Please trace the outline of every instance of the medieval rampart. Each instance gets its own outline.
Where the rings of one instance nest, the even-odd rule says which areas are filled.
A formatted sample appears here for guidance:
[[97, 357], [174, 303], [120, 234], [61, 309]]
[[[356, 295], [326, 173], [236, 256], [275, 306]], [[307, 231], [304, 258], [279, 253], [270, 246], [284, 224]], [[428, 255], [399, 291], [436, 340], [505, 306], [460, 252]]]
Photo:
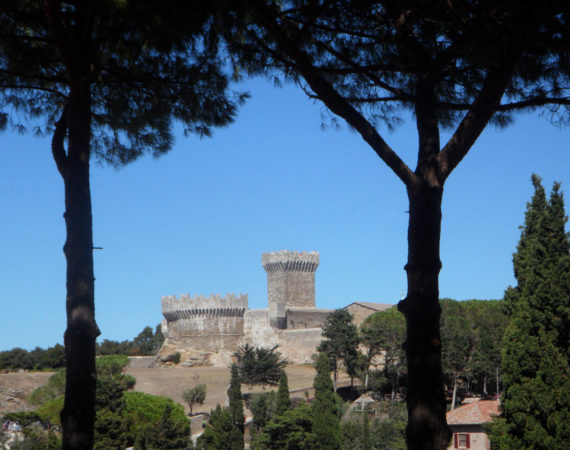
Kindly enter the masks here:
[[175, 296], [162, 297], [162, 312], [167, 322], [167, 336], [168, 344], [179, 346], [201, 352], [235, 351], [244, 330], [244, 314], [248, 306], [248, 299], [247, 294], [237, 296], [228, 294], [224, 298], [217, 295], [208, 297], [183, 295], [179, 298]]

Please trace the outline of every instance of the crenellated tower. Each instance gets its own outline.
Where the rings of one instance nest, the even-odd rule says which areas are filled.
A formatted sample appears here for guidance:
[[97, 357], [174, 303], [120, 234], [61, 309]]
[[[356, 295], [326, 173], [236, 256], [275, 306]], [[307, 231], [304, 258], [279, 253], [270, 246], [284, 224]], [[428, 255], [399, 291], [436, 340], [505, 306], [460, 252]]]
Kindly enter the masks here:
[[315, 308], [315, 273], [319, 263], [319, 253], [314, 251], [308, 252], [286, 251], [278, 252], [266, 253], [262, 254], [262, 264], [267, 274], [268, 304], [271, 325], [281, 329], [286, 328], [286, 309], [291, 308]]

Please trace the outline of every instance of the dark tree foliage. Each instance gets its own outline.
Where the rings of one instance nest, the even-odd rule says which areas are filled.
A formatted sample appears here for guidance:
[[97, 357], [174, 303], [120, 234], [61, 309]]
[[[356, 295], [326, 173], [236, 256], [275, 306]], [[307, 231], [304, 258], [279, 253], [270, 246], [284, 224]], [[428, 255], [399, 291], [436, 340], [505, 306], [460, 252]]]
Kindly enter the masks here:
[[281, 353], [277, 351], [278, 345], [270, 348], [262, 347], [254, 347], [246, 343], [244, 346], [240, 347], [234, 355], [237, 359], [237, 365], [240, 377], [243, 383], [251, 385], [258, 384], [265, 384], [278, 385], [282, 370], [287, 364], [287, 360], [281, 358]]
[[[318, 352], [324, 352], [329, 359], [333, 371], [334, 387], [334, 391], [336, 392], [338, 373], [341, 363], [344, 363], [345, 367], [350, 367], [357, 361], [359, 340], [357, 328], [352, 322], [352, 315], [345, 309], [336, 309], [327, 316], [322, 328], [322, 333], [323, 339], [317, 348]], [[352, 376], [356, 375], [353, 371]]]
[[164, 410], [160, 421], [145, 429], [138, 437], [135, 449], [142, 450], [160, 449], [183, 450], [192, 449], [192, 444], [190, 438], [190, 430], [187, 424], [182, 424], [172, 419], [171, 414], [172, 410], [170, 405], [167, 405]]
[[264, 426], [261, 432], [256, 435], [252, 441], [251, 446], [252, 450], [287, 450], [291, 449], [302, 450], [324, 449], [328, 448], [318, 441], [312, 431], [313, 424], [311, 406], [304, 404], [294, 409], [288, 410], [283, 414], [275, 417]]
[[[409, 448], [445, 449], [451, 436], [445, 420], [446, 406], [441, 365], [441, 351], [439, 294], [441, 207], [445, 182], [489, 123], [506, 126], [520, 110], [539, 110], [554, 122], [570, 122], [569, 73], [569, 4], [567, 0], [553, 0], [548, 2], [490, 1], [407, 0], [403, 1], [338, 0], [325, 1], [228, 0], [234, 7], [233, 23], [227, 24], [230, 46], [242, 68], [251, 73], [279, 76], [296, 83], [312, 98], [322, 102], [330, 111], [333, 122], [340, 117], [364, 139], [378, 156], [404, 184], [409, 200], [408, 259], [405, 269], [408, 279], [407, 297], [398, 304], [407, 321], [408, 407], [409, 418], [407, 435]], [[379, 132], [395, 127], [402, 118], [412, 116], [418, 131], [417, 163], [415, 168], [408, 166]], [[440, 142], [440, 129], [450, 130], [447, 142]]]
[[107, 0], [82, 1], [78, 0], [5, 0], [0, 3], [0, 125], [6, 125], [8, 113], [11, 123], [20, 129], [29, 120], [37, 125], [36, 131], [52, 133], [52, 156], [64, 183], [66, 236], [64, 249], [67, 265], [67, 327], [64, 338], [66, 351], [67, 375], [65, 406], [62, 412], [63, 448], [92, 448], [93, 442], [95, 379], [95, 339], [100, 333], [94, 315], [94, 294], [92, 217], [89, 166], [93, 158], [115, 165], [127, 164], [146, 152], [158, 156], [171, 149], [173, 118], [182, 121], [186, 131], [207, 135], [211, 127], [225, 125], [233, 119], [237, 100], [227, 89], [227, 78], [222, 72], [215, 33], [210, 30], [211, 3], [207, 1], [184, 3], [173, 1], [149, 2], [142, 0], [119, 2]]
[[44, 350], [38, 346], [33, 351], [28, 351], [20, 348], [16, 348], [6, 351], [0, 352], [0, 369], [21, 369], [34, 370], [57, 369], [65, 367], [65, 351], [63, 345], [57, 344]]
[[212, 449], [223, 450], [233, 450], [236, 448], [233, 438], [233, 426], [230, 412], [228, 408], [223, 408], [218, 404], [215, 409], [211, 411], [210, 419], [203, 433], [198, 439], [196, 443], [196, 450], [208, 450]]
[[291, 408], [291, 403], [289, 390], [288, 383], [288, 379], [285, 371], [281, 370], [279, 385], [276, 398], [276, 415], [281, 415], [282, 414]]
[[195, 386], [184, 391], [182, 395], [183, 399], [189, 404], [190, 414], [192, 414], [194, 405], [203, 405], [206, 398], [207, 388], [205, 384], [199, 384]]
[[464, 316], [462, 306], [460, 302], [442, 300], [441, 330], [442, 350], [442, 361], [445, 375], [450, 378], [453, 385], [453, 393], [451, 409], [455, 408], [458, 383], [460, 377], [467, 373], [471, 355], [474, 347], [472, 330], [469, 322]]
[[232, 364], [231, 369], [231, 374], [230, 385], [228, 389], [229, 409], [231, 417], [232, 429], [231, 431], [232, 449], [236, 450], [243, 449], [244, 445], [244, 416], [243, 403], [241, 391], [241, 382], [236, 364]]
[[342, 448], [340, 426], [338, 417], [333, 384], [330, 375], [330, 364], [329, 359], [326, 354], [322, 353], [318, 356], [317, 365], [317, 372], [313, 385], [315, 392], [315, 398], [311, 405], [312, 409], [312, 432], [321, 449], [333, 450]]
[[401, 375], [405, 373], [405, 354], [403, 346], [405, 339], [405, 319], [395, 308], [391, 308], [384, 311], [380, 311], [368, 317], [361, 326], [360, 334], [362, 343], [367, 347], [366, 363], [367, 361], [365, 385], [368, 386], [368, 369], [373, 359], [383, 353], [383, 369], [384, 375], [390, 382], [392, 390], [392, 402], [395, 398], [395, 395]]
[[137, 337], [133, 338], [131, 355], [150, 356], [155, 355], [160, 349], [164, 340], [163, 336], [160, 329], [160, 325], [157, 325], [154, 332], [150, 326], [145, 327]]
[[570, 239], [565, 230], [566, 218], [563, 199], [559, 184], [555, 183], [548, 202], [539, 177], [533, 175], [532, 180], [535, 192], [527, 208], [524, 226], [513, 262], [517, 286], [508, 288], [504, 296], [510, 321], [504, 336], [502, 353], [504, 392], [501, 403], [501, 417], [494, 421], [491, 430], [491, 443], [502, 449], [537, 448], [560, 448], [561, 443], [570, 442], [570, 381], [568, 335], [570, 316]]

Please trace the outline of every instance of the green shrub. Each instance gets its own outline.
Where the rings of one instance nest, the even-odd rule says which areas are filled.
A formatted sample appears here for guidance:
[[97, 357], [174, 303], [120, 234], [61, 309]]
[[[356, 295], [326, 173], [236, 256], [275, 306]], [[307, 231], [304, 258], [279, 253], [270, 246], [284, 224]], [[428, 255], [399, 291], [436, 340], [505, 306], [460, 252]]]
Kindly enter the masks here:
[[45, 403], [36, 410], [36, 411], [43, 419], [48, 421], [52, 424], [57, 426], [61, 426], [60, 418], [60, 414], [64, 404], [64, 396], [62, 395], [58, 397], [50, 400]]
[[128, 364], [130, 359], [125, 355], [108, 355], [106, 356], [101, 356], [96, 358], [96, 365], [97, 373], [98, 377], [112, 377], [121, 374]]
[[46, 384], [35, 389], [29, 396], [27, 400], [29, 403], [35, 406], [40, 406], [47, 402], [64, 394], [65, 388], [65, 369], [61, 369], [51, 376]]
[[130, 433], [133, 440], [139, 432], [147, 427], [155, 424], [162, 420], [164, 410], [169, 404], [171, 408], [171, 419], [175, 422], [183, 425], [189, 428], [189, 421], [185, 414], [183, 406], [166, 397], [152, 395], [141, 392], [124, 392], [124, 398], [126, 404], [122, 414], [124, 418], [130, 422], [131, 426]]
[[173, 355], [172, 360], [172, 362], [175, 364], [179, 364], [181, 358], [181, 354], [178, 352], [177, 352]]

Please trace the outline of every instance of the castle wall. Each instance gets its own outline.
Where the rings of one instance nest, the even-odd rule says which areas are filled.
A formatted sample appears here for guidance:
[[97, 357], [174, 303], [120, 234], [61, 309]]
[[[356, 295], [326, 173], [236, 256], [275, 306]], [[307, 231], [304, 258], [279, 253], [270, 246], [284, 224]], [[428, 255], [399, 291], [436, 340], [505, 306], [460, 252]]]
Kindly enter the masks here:
[[327, 309], [307, 308], [289, 308], [286, 312], [286, 329], [297, 329], [320, 328], [331, 311]]
[[244, 315], [247, 308], [247, 294], [237, 297], [233, 295], [205, 297], [201, 296], [191, 297], [185, 294], [179, 298], [172, 296], [162, 297], [162, 311], [167, 323], [166, 337], [169, 345], [180, 347], [199, 352], [235, 352], [243, 335], [244, 329]]
[[280, 346], [278, 350], [286, 357], [289, 362], [297, 364], [308, 364], [313, 362], [313, 356], [316, 352], [316, 348], [322, 338], [322, 332], [321, 328], [313, 328], [311, 329], [285, 330], [279, 331], [279, 342]]

